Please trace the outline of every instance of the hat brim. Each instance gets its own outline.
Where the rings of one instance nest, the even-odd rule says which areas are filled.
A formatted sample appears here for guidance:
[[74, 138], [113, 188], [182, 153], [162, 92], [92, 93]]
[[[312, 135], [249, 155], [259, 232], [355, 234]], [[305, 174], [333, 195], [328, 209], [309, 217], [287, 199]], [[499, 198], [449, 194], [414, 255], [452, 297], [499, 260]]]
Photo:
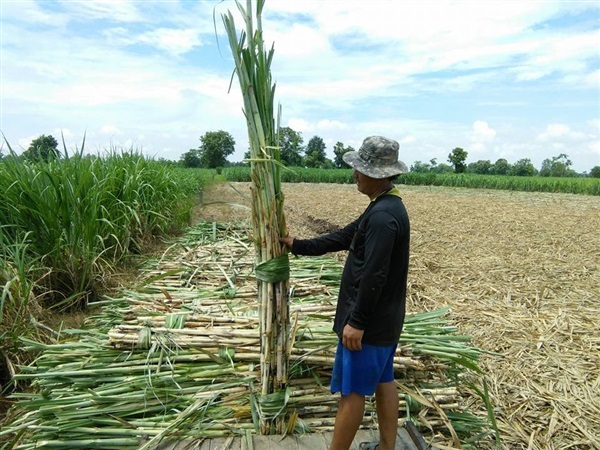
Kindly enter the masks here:
[[379, 179], [386, 178], [408, 172], [408, 168], [404, 162], [400, 161], [390, 165], [377, 166], [369, 163], [361, 159], [358, 151], [351, 151], [343, 154], [341, 159], [356, 170], [372, 178]]

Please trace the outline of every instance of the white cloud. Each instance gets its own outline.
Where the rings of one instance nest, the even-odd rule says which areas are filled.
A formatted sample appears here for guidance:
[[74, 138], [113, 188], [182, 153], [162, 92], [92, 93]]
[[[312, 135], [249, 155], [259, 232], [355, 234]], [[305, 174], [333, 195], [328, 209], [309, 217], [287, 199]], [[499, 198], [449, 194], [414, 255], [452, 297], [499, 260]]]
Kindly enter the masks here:
[[567, 125], [559, 123], [554, 124], [550, 124], [546, 127], [545, 131], [538, 135], [537, 139], [540, 140], [545, 141], [553, 138], [562, 137], [570, 133], [570, 129]]
[[287, 126], [295, 130], [296, 131], [303, 133], [308, 132], [314, 129], [314, 128], [309, 122], [304, 119], [296, 118], [292, 118], [287, 121]]
[[111, 44], [121, 46], [127, 46], [141, 43], [149, 45], [173, 55], [177, 56], [187, 53], [195, 47], [201, 46], [202, 42], [198, 30], [190, 28], [185, 29], [165, 28], [159, 28], [139, 34], [135, 34], [126, 28], [122, 27], [115, 27], [103, 31], [103, 34]]
[[489, 125], [486, 121], [476, 120], [472, 126], [472, 130], [470, 138], [471, 142], [469, 150], [474, 153], [482, 153], [486, 151], [490, 142], [493, 141], [496, 136], [496, 131], [492, 128]]
[[142, 14], [137, 10], [135, 2], [124, 0], [98, 0], [72, 1], [64, 0], [60, 2], [62, 7], [68, 9], [69, 13], [80, 20], [84, 19], [95, 20], [107, 19], [112, 21], [129, 22], [134, 22], [142, 20]]
[[488, 141], [494, 139], [496, 135], [496, 131], [488, 125], [487, 121], [482, 121], [478, 120], [473, 123], [473, 139], [476, 141]]
[[600, 141], [596, 140], [589, 142], [588, 148], [590, 152], [596, 155], [596, 164], [594, 165], [600, 165]]
[[[563, 81], [567, 83], [578, 83], [588, 70], [582, 70], [585, 61], [597, 56], [597, 33], [591, 33], [569, 36], [562, 34], [551, 35], [543, 30], [533, 31], [532, 26], [552, 17], [566, 6], [552, 2], [512, 2], [510, 9], [500, 2], [435, 2], [394, 2], [390, 1], [352, 2], [305, 2], [277, 2], [271, 7], [279, 12], [305, 14], [311, 18], [311, 28], [304, 26], [312, 36], [320, 34], [319, 43], [325, 39], [352, 42], [351, 35], [360, 45], [377, 45], [376, 50], [356, 53], [355, 49], [339, 47], [333, 55], [328, 47], [321, 45], [312, 52], [309, 58], [295, 62], [286, 55], [286, 45], [278, 56], [286, 61], [284, 71], [297, 72], [307, 65], [314, 70], [315, 78], [322, 79], [329, 73], [343, 73], [340, 82], [352, 80], [362, 88], [355, 90], [346, 90], [348, 97], [348, 92], [372, 94], [398, 83], [398, 77], [456, 69], [495, 68], [493, 72], [483, 71], [466, 75], [459, 72], [441, 83], [425, 84], [413, 83], [411, 93], [416, 89], [465, 90], [475, 88], [483, 82], [495, 81], [502, 76], [511, 76], [520, 81], [532, 81], [557, 72], [567, 74]], [[294, 43], [290, 48], [296, 53], [304, 53], [304, 41], [301, 36], [285, 40]], [[313, 48], [315, 38], [309, 38], [306, 49]], [[332, 57], [340, 63], [332, 67]], [[325, 89], [318, 91], [319, 95], [330, 92]], [[359, 73], [368, 73], [368, 77], [360, 77]], [[293, 26], [286, 31], [292, 35]]]
[[318, 122], [316, 126], [316, 129], [320, 131], [344, 130], [348, 128], [349, 127], [345, 124], [339, 121], [335, 120], [323, 119]]
[[57, 140], [59, 140], [61, 136], [65, 138], [65, 139], [70, 138], [74, 135], [73, 134], [70, 129], [66, 128], [56, 128], [53, 130], [53, 134], [57, 136]]
[[274, 24], [279, 29], [269, 32], [265, 32], [266, 47], [271, 48], [271, 43], [274, 42], [275, 51], [278, 57], [286, 58], [300, 58], [309, 57], [315, 54], [330, 54], [331, 52], [327, 37], [324, 33], [302, 24], [294, 24], [290, 27], [282, 27], [283, 23]]
[[[26, 150], [30, 145], [33, 140], [40, 136], [39, 134], [35, 134], [37, 135], [33, 135], [26, 137], [18, 139], [18, 145], [21, 149], [25, 149]], [[15, 152], [19, 153], [19, 149], [12, 147]]]
[[110, 124], [109, 124], [102, 126], [99, 131], [99, 133], [113, 136], [116, 135], [121, 135], [124, 133], [119, 128], [114, 125]]
[[600, 134], [600, 118], [596, 118], [598, 119], [594, 119], [587, 121], [587, 123], [594, 131], [595, 132]]
[[536, 140], [544, 142], [552, 141], [556, 145], [561, 144], [556, 141], [560, 139], [568, 141], [581, 140], [586, 138], [585, 133], [577, 131], [573, 131], [568, 125], [561, 123], [556, 123], [552, 124], [549, 124], [544, 131], [537, 135]]
[[584, 83], [590, 87], [596, 89], [600, 88], [600, 69], [598, 69], [588, 73], [588, 74], [584, 76]]
[[179, 30], [175, 29], [159, 28], [159, 29], [140, 35], [138, 40], [155, 46], [160, 49], [164, 50], [175, 55], [180, 55], [189, 51], [195, 47], [202, 45], [197, 30], [187, 29]]
[[[20, 0], [22, 1], [8, 2], [3, 1], [1, 6], [3, 15], [14, 16], [16, 20], [28, 23], [34, 25], [41, 25], [55, 27], [63, 27], [67, 21], [66, 16], [47, 11], [44, 11], [40, 4], [36, 1], [32, 0]], [[3, 39], [11, 36], [3, 33], [3, 34]]]

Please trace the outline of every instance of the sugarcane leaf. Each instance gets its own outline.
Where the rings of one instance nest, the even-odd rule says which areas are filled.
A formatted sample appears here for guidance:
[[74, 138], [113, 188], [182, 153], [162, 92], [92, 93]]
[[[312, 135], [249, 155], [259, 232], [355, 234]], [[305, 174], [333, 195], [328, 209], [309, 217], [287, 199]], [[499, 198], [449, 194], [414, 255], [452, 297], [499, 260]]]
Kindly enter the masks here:
[[216, 355], [213, 353], [205, 349], [199, 347], [194, 350], [206, 355], [213, 361], [219, 364], [226, 364], [227, 360], [220, 356]]

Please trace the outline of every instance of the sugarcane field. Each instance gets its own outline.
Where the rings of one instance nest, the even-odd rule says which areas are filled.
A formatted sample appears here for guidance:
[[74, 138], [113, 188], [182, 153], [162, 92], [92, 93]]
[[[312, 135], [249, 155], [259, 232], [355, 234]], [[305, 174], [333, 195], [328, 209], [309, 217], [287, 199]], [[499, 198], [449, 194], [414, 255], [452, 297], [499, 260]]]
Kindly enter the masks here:
[[[202, 31], [212, 22], [222, 63], [231, 71], [228, 87], [247, 133], [237, 147], [248, 149], [240, 162], [227, 161], [237, 143], [227, 131], [208, 132], [177, 162], [111, 146], [105, 156], [89, 154], [82, 144], [69, 152], [62, 130], [63, 152], [54, 137], [41, 135], [19, 156], [5, 137], [0, 147], [0, 359], [0, 449], [211, 450], [378, 450], [395, 446], [395, 450], [600, 450], [600, 167], [578, 174], [565, 153], [543, 162], [539, 173], [527, 157], [512, 166], [503, 158], [466, 165], [467, 151], [456, 146], [448, 156], [450, 165], [415, 161], [409, 170], [401, 145], [417, 142], [422, 160], [432, 146], [374, 116], [357, 129], [393, 130], [399, 140], [377, 135], [366, 136], [358, 150], [337, 141], [334, 160], [325, 159], [325, 140], [315, 135], [304, 149], [301, 134], [285, 126], [271, 68], [276, 46], [262, 35], [264, 0], [225, 2], [228, 11], [186, 20]], [[218, 115], [221, 100], [198, 94], [220, 77], [194, 77], [193, 88], [187, 87], [184, 70], [175, 96], [152, 87], [124, 90], [158, 96], [165, 106], [179, 95], [190, 112], [210, 101], [216, 117], [183, 118], [176, 132], [149, 132], [173, 140], [185, 130], [200, 130], [231, 119], [229, 111]], [[553, 122], [536, 139], [537, 145], [563, 149], [555, 139], [567, 135], [581, 147], [572, 151], [597, 156], [597, 145], [582, 145], [591, 134]], [[97, 32], [132, 48], [150, 43], [156, 33], [174, 45], [181, 37], [162, 28], [137, 40], [121, 37], [125, 27]], [[472, 140], [477, 152], [498, 133], [479, 119], [471, 126], [482, 141]], [[373, 70], [360, 61], [360, 83], [338, 85], [337, 74], [328, 75], [339, 92], [370, 83]], [[199, 40], [161, 64], [165, 72], [195, 46], [208, 46]], [[159, 127], [182, 112], [164, 108], [151, 122]], [[345, 112], [334, 120], [320, 120], [318, 127], [345, 130]], [[377, 94], [379, 110], [411, 96], [408, 92], [388, 100]], [[293, 100], [287, 122], [303, 124]], [[282, 92], [302, 92], [292, 76]], [[101, 134], [125, 135], [113, 125], [104, 125]], [[524, 73], [516, 78], [530, 82], [543, 75]], [[264, 24], [285, 14], [275, 8]], [[379, 47], [355, 45], [366, 55]], [[354, 32], [330, 42], [354, 41]], [[322, 64], [308, 64], [300, 71], [309, 73]], [[176, 23], [186, 14], [180, 1]], [[478, 106], [497, 103], [477, 97]], [[298, 24], [309, 20], [298, 9]], [[359, 96], [348, 105], [365, 105]], [[527, 30], [549, 26], [551, 19]]]
[[[63, 341], [55, 343], [24, 342], [24, 347], [42, 352], [35, 362], [13, 376], [18, 384], [29, 380], [34, 388], [14, 393], [14, 406], [5, 419], [0, 436], [5, 448], [283, 448], [303, 448], [298, 436], [312, 436], [325, 447], [334, 425], [337, 397], [327, 390], [337, 338], [331, 329], [344, 252], [324, 257], [290, 257], [290, 371], [285, 398], [277, 394], [259, 402], [261, 356], [251, 220], [251, 183], [219, 182], [206, 189], [196, 207], [192, 226], [181, 236], [168, 242], [156, 258], [149, 258], [133, 280], [111, 297], [106, 297], [92, 309], [81, 329], [62, 329]], [[399, 393], [399, 431], [407, 420], [415, 425], [430, 448], [599, 449], [600, 336], [596, 318], [600, 281], [597, 250], [600, 246], [600, 198], [590, 196], [399, 185], [411, 219], [411, 248], [406, 322], [394, 364]], [[310, 238], [340, 228], [358, 216], [369, 202], [352, 184], [284, 183], [284, 210], [290, 235]], [[281, 414], [285, 411], [285, 429], [277, 442], [259, 432], [260, 415]], [[359, 436], [376, 435], [376, 412], [369, 400]]]

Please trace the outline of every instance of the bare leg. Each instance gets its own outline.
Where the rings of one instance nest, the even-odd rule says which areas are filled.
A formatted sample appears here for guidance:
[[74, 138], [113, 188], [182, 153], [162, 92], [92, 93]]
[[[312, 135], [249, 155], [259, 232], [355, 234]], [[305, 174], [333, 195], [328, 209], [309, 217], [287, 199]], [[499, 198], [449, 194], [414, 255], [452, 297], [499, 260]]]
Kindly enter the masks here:
[[351, 393], [348, 395], [342, 396], [339, 402], [335, 421], [333, 438], [329, 450], [348, 450], [364, 417], [365, 396], [355, 393]]
[[398, 421], [398, 405], [399, 399], [396, 385], [394, 381], [383, 383], [378, 384], [376, 391], [376, 405], [380, 434], [380, 440], [377, 450], [394, 450], [397, 433]]

